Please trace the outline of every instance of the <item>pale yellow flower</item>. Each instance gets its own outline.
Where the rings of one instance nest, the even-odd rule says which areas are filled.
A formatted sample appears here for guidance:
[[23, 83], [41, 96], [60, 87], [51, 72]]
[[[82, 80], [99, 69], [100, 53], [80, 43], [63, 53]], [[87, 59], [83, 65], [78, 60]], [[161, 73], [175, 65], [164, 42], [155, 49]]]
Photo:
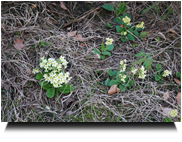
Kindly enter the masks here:
[[172, 74], [172, 72], [168, 70], [165, 70], [163, 74], [164, 77], [168, 76]]
[[170, 110], [169, 115], [172, 117], [176, 117], [178, 113], [177, 109], [175, 109], [171, 111]]

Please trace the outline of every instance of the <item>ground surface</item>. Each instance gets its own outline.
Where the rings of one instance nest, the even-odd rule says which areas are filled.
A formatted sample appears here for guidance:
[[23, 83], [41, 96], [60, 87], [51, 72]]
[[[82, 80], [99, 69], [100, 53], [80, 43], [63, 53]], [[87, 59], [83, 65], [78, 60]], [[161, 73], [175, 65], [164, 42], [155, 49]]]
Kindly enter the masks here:
[[[170, 119], [175, 122], [180, 121], [181, 109], [177, 103], [176, 96], [182, 89], [174, 82], [174, 78], [180, 79], [176, 74], [181, 71], [181, 2], [162, 2], [158, 4], [158, 9], [152, 8], [144, 14], [141, 12], [156, 2], [127, 2], [127, 9], [126, 13], [130, 14], [133, 22], [144, 21], [145, 25], [145, 31], [149, 32], [147, 37], [139, 40], [124, 42], [120, 41], [120, 34], [117, 33], [115, 28], [110, 29], [107, 25], [108, 22], [114, 26], [115, 13], [102, 9], [102, 6], [105, 2], [77, 2], [63, 2], [68, 10], [63, 10], [60, 6], [60, 2], [2, 2], [1, 5], [1, 121], [14, 122], [90, 122], [163, 122], [166, 117], [163, 112], [162, 108], [165, 107], [178, 110], [178, 116]], [[73, 78], [70, 82], [76, 90], [68, 94], [61, 94], [58, 100], [54, 97], [50, 99], [46, 97], [46, 91], [42, 89], [32, 72], [33, 68], [38, 67], [40, 58], [43, 55], [47, 57], [59, 58], [63, 54], [69, 62], [67, 69]], [[132, 62], [139, 60], [134, 56], [141, 51], [144, 49], [146, 53], [150, 53], [153, 57], [152, 70], [148, 71], [146, 80], [136, 80], [136, 86], [125, 92], [119, 92], [108, 96], [109, 87], [102, 84], [109, 76], [108, 69], [118, 69], [119, 63], [122, 59], [127, 59], [127, 66], [131, 66]], [[96, 48], [100, 49], [101, 44], [105, 43], [107, 37], [113, 37], [115, 46], [111, 56], [103, 60], [99, 59], [92, 51]], [[157, 63], [161, 63], [163, 70], [172, 70], [172, 75], [164, 79], [164, 82], [156, 82], [153, 75], [156, 73], [155, 67]], [[68, 37], [67, 33], [71, 31], [75, 31], [83, 36], [84, 41], [75, 41], [73, 37]], [[23, 39], [25, 47], [21, 50], [15, 49], [13, 45], [17, 38]], [[34, 47], [39, 42], [50, 43], [50, 47], [46, 45]], [[163, 99], [163, 94], [168, 91], [170, 95], [168, 100]], [[168, 11], [169, 7], [172, 8], [172, 12]], [[50, 107], [49, 111], [46, 107], [46, 106]], [[138, 46], [133, 47], [134, 43]]]

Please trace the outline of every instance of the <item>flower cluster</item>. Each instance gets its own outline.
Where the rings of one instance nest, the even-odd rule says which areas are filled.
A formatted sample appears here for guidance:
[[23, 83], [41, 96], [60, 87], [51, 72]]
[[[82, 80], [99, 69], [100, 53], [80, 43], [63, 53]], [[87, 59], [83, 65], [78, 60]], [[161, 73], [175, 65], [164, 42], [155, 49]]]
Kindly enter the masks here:
[[106, 40], [107, 40], [105, 44], [107, 45], [111, 45], [114, 40], [111, 38], [106, 38]]
[[172, 117], [176, 117], [178, 113], [177, 109], [175, 109], [171, 111], [170, 110], [169, 115]]
[[59, 72], [62, 68], [63, 65], [65, 69], [66, 68], [68, 63], [64, 58], [65, 57], [61, 56], [60, 57], [57, 61], [53, 58], [49, 58], [48, 60], [44, 57], [41, 58], [40, 63], [40, 67], [46, 70], [44, 71], [47, 72], [50, 70], [54, 70], [57, 69]]
[[141, 24], [136, 25], [136, 28], [140, 28], [144, 29], [144, 22], [139, 23]]
[[130, 25], [130, 23], [131, 19], [129, 17], [125, 16], [126, 17], [121, 20], [125, 21], [123, 22], [127, 24], [125, 25]]
[[34, 74], [39, 73], [39, 68], [34, 68], [36, 69], [33, 69], [32, 73]]
[[164, 77], [169, 76], [169, 73], [171, 75], [172, 74], [171, 71], [167, 70], [165, 70], [163, 74]]
[[145, 75], [146, 77], [145, 73], [146, 73], [144, 66], [142, 66], [139, 70], [139, 78], [144, 79], [145, 79]]
[[120, 74], [121, 80], [121, 81], [125, 82], [126, 75], [122, 74]]
[[62, 84], [67, 84], [71, 79], [71, 77], [69, 77], [69, 72], [64, 73], [60, 72], [62, 73], [59, 73], [55, 70], [53, 71], [48, 74], [44, 74], [44, 76], [43, 76], [45, 80], [46, 81], [52, 83], [55, 88], [60, 87], [61, 87]]
[[[44, 74], [43, 76], [45, 81], [46, 81], [52, 84], [55, 88], [60, 87], [61, 87], [62, 84], [67, 84], [71, 79], [71, 77], [69, 77], [69, 72], [64, 73], [63, 71], [63, 67], [64, 69], [66, 68], [68, 63], [64, 57], [62, 56], [60, 56], [60, 58], [56, 60], [53, 58], [49, 58], [48, 60], [44, 57], [43, 56], [40, 60], [40, 66], [43, 70]], [[35, 68], [33, 71], [33, 72], [38, 73], [37, 69]]]
[[134, 74], [136, 74], [137, 70], [137, 68], [136, 70], [133, 66], [131, 69], [131, 72]]
[[126, 70], [126, 66], [125, 62], [126, 64], [126, 59], [125, 59], [121, 61], [120, 62], [120, 70], [121, 68], [120, 72], [124, 72]]

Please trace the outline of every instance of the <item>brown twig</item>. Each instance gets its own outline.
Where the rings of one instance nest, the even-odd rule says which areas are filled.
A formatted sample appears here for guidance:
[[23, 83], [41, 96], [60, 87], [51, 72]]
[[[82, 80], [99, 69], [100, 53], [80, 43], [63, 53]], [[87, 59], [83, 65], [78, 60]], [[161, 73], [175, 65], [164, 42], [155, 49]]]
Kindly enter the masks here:
[[75, 22], [77, 22], [81, 20], [87, 16], [94, 12], [100, 8], [102, 8], [100, 7], [102, 6], [98, 7], [95, 9], [91, 11], [85, 15], [81, 17], [78, 19], [72, 21], [64, 25], [63, 27], [65, 27]]

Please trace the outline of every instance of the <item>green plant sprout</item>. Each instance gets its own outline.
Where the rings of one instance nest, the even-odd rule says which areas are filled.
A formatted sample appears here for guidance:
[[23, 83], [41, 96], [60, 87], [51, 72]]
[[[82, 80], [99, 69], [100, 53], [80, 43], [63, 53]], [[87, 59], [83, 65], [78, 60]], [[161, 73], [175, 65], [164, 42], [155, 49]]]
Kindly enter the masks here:
[[133, 65], [139, 64], [143, 63], [143, 64], [147, 70], [151, 70], [152, 66], [151, 68], [151, 65], [153, 61], [152, 57], [151, 59], [151, 54], [146, 54], [144, 50], [141, 50], [143, 51], [135, 55], [135, 57], [144, 57], [140, 59], [139, 60], [134, 62]]
[[36, 75], [36, 79], [41, 81], [38, 83], [41, 85], [43, 89], [47, 90], [47, 97], [52, 98], [54, 95], [58, 97], [59, 96], [59, 92], [64, 93], [69, 93], [74, 90], [74, 87], [68, 84], [67, 84], [71, 79], [72, 77], [69, 76], [69, 72], [64, 72], [67, 67], [68, 62], [66, 60], [63, 56], [60, 56], [60, 58], [56, 60], [54, 58], [50, 58], [48, 59], [44, 57], [43, 56], [40, 60], [40, 67], [42, 68], [41, 70], [38, 68], [33, 69], [33, 71], [32, 71], [34, 74], [39, 73]]
[[46, 46], [50, 46], [50, 45], [52, 41], [48, 43], [47, 42], [43, 42], [42, 39], [40, 42], [35, 45], [31, 47], [33, 49], [38, 46], [42, 47], [48, 45]]
[[114, 45], [112, 43], [114, 40], [111, 38], [106, 38], [106, 40], [107, 40], [105, 44], [106, 44], [106, 48], [104, 44], [101, 45], [101, 52], [100, 50], [96, 48], [95, 50], [94, 48], [94, 53], [99, 55], [100, 57], [100, 59], [105, 59], [105, 57], [106, 55], [111, 56], [110, 50], [111, 51], [114, 49]]
[[[121, 41], [125, 42], [129, 40], [135, 40], [135, 35], [138, 39], [139, 35], [139, 32], [143, 30], [144, 28], [144, 22], [139, 22], [139, 24], [135, 26], [130, 23], [131, 21], [131, 16], [128, 14], [123, 12], [127, 11], [125, 10], [127, 9], [126, 4], [124, 1], [121, 5], [120, 3], [119, 9], [117, 6], [119, 5], [116, 4], [112, 6], [113, 5], [107, 4], [103, 5], [102, 7], [107, 10], [111, 11], [115, 11], [114, 12], [116, 16], [116, 18], [114, 20], [115, 23], [120, 25], [116, 25], [116, 31], [121, 34]], [[143, 38], [147, 36], [148, 32], [141, 32], [140, 34], [140, 38]], [[122, 15], [120, 17], [120, 14], [124, 14]]]
[[[121, 61], [120, 62], [120, 63], [118, 71], [117, 70], [113, 70], [113, 72], [110, 68], [108, 71], [109, 77], [110, 75], [111, 79], [109, 78], [106, 79], [104, 84], [107, 86], [111, 86], [115, 84], [118, 85], [119, 85], [120, 90], [124, 92], [128, 89], [127, 88], [131, 89], [134, 85], [135, 87], [135, 81], [137, 78], [137, 76], [139, 77], [138, 78], [145, 79], [145, 74], [146, 72], [144, 67], [143, 66], [139, 69], [134, 68], [136, 67], [131, 67], [131, 69], [130, 70], [126, 70], [126, 59]], [[138, 75], [137, 75], [136, 74], [138, 70]]]
[[109, 28], [113, 28], [113, 25], [112, 27], [110, 23], [107, 23], [107, 25]]
[[158, 63], [156, 65], [156, 69], [157, 73], [152, 76], [154, 76], [156, 81], [164, 80], [163, 79], [163, 78], [172, 74], [171, 71], [167, 70], [165, 70], [162, 74], [162, 65]]

